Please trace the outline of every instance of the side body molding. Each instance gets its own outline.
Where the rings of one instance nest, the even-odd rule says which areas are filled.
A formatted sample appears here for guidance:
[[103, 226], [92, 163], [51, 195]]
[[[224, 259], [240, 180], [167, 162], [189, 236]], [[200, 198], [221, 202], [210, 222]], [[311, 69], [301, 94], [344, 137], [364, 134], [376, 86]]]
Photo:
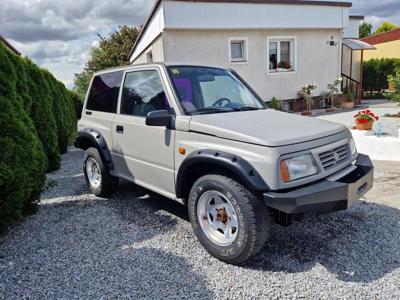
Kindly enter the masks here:
[[82, 149], [86, 150], [88, 148], [93, 146], [93, 147], [97, 148], [104, 163], [109, 169], [114, 169], [114, 167], [109, 149], [105, 139], [104, 138], [101, 133], [94, 129], [87, 128], [82, 130], [77, 133], [77, 137], [75, 142], [75, 146]]
[[177, 175], [176, 186], [176, 194], [178, 198], [184, 197], [184, 192], [187, 187], [187, 179], [195, 166], [200, 165], [211, 164], [224, 170], [228, 170], [234, 174], [249, 188], [256, 191], [268, 191], [270, 189], [261, 176], [248, 161], [236, 155], [215, 150], [205, 149], [207, 150], [197, 150], [185, 158], [180, 167]]

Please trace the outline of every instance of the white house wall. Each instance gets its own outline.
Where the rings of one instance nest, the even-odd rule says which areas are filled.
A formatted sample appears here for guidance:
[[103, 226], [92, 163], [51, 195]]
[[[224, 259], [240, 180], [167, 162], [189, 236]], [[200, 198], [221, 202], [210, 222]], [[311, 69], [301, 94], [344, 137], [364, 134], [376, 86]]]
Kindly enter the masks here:
[[349, 7], [331, 6], [300, 5], [265, 4], [236, 3], [213, 3], [170, 1], [164, 1], [163, 4], [165, 12], [165, 28], [208, 29], [240, 29], [277, 28], [281, 29], [292, 28], [334, 28], [341, 29], [348, 26], [349, 18]]
[[134, 64], [146, 63], [147, 62], [147, 55], [148, 51], [151, 51], [152, 53], [153, 58], [153, 62], [159, 62], [164, 61], [163, 42], [162, 37], [160, 36], [155, 40], [137, 57], [133, 63]]
[[[299, 89], [305, 84], [316, 82], [318, 87], [316, 95], [326, 89], [327, 84], [332, 82], [340, 75], [341, 29], [327, 29], [323, 30], [313, 29], [282, 30], [175, 30], [168, 29], [162, 34], [165, 61], [170, 62], [212, 65], [235, 69], [259, 94], [267, 102], [274, 96], [284, 99], [291, 99], [295, 98]], [[294, 36], [297, 40], [297, 72], [290, 73], [268, 74], [267, 38], [276, 36]], [[235, 64], [229, 63], [228, 41], [230, 37], [248, 37], [248, 64]], [[332, 36], [337, 45], [333, 46], [327, 45]]]
[[359, 38], [359, 30], [360, 20], [358, 19], [350, 19], [347, 27], [343, 29], [343, 38]]
[[132, 62], [137, 59], [139, 55], [141, 55], [144, 50], [157, 38], [163, 30], [165, 26], [164, 21], [164, 11], [163, 4], [161, 4], [154, 15], [142, 37], [139, 44], [137, 46], [130, 58], [130, 62]]

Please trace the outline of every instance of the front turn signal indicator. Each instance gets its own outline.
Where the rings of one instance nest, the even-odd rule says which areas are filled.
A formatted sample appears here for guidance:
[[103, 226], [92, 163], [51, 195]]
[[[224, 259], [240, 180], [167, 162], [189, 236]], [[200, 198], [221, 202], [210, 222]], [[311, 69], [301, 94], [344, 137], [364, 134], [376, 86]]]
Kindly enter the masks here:
[[291, 181], [290, 180], [290, 176], [288, 166], [287, 167], [286, 161], [282, 160], [281, 162], [280, 160], [280, 173], [282, 181], [287, 182]]
[[180, 147], [179, 146], [178, 151], [181, 155], [185, 155], [186, 151], [186, 149], [182, 147]]

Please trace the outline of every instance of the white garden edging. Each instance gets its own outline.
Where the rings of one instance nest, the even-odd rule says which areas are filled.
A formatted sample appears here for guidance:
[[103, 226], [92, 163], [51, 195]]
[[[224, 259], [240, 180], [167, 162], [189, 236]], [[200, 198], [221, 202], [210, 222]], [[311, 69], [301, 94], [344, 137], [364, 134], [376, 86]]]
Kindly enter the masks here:
[[388, 136], [376, 137], [378, 136], [373, 135], [373, 132], [369, 132], [357, 130], [351, 130], [353, 137], [357, 147], [358, 152], [368, 155], [373, 160], [398, 161], [400, 161], [400, 138]]

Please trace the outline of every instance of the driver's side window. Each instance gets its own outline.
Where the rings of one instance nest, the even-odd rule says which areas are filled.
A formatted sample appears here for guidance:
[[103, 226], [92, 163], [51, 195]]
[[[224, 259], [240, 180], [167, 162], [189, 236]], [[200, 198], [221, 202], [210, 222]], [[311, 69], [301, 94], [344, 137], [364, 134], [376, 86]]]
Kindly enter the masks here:
[[127, 73], [123, 87], [121, 106], [121, 114], [145, 117], [147, 113], [156, 110], [161, 110], [170, 108], [161, 80], [157, 71], [155, 70], [147, 70], [143, 71], [136, 71]]
[[215, 76], [215, 80], [211, 81], [205, 81], [199, 82], [201, 91], [203, 98], [204, 103], [204, 107], [209, 107], [214, 105], [217, 100], [221, 99], [228, 99], [232, 102], [235, 102], [238, 93], [236, 89], [238, 88], [234, 85], [234, 81], [230, 77], [226, 76]]

